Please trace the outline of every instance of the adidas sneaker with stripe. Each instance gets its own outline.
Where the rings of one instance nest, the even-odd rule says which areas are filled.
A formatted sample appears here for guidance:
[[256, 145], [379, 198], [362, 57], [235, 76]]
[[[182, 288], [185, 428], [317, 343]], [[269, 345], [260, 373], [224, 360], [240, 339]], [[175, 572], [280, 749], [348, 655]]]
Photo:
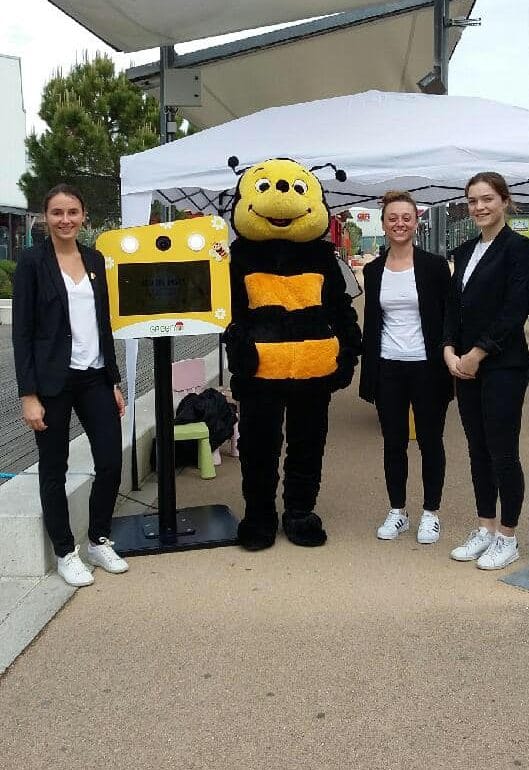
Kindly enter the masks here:
[[377, 529], [377, 538], [384, 540], [394, 540], [401, 534], [409, 530], [409, 520], [405, 509], [390, 509], [390, 510], [383, 524]]
[[438, 515], [432, 512], [424, 510], [422, 514], [417, 533], [417, 542], [421, 544], [432, 544], [438, 542], [440, 535], [440, 524]]

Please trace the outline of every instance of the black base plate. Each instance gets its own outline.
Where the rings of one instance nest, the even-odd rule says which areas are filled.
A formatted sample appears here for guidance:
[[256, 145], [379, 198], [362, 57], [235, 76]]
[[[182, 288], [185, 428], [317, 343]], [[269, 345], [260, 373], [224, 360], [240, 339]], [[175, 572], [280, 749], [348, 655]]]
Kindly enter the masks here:
[[226, 505], [207, 505], [176, 510], [177, 531], [178, 535], [170, 540], [160, 541], [158, 513], [152, 513], [118, 517], [113, 519], [111, 536], [117, 553], [123, 556], [132, 556], [235, 545], [238, 543], [237, 532], [238, 521]]

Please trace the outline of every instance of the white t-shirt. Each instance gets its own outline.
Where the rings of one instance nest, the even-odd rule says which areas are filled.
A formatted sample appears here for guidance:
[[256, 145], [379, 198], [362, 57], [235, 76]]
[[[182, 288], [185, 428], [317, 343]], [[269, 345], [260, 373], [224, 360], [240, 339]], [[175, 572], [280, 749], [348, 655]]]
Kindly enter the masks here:
[[407, 361], [423, 361], [427, 359], [421, 322], [414, 270], [413, 267], [407, 270], [395, 272], [384, 267], [380, 293], [380, 303], [382, 311], [383, 323], [381, 338], [381, 357], [385, 359]]
[[69, 275], [61, 271], [67, 292], [70, 322], [72, 337], [72, 349], [70, 365], [71, 369], [85, 370], [90, 367], [98, 369], [104, 367], [104, 359], [99, 347], [99, 335], [93, 290], [87, 273], [77, 285]]
[[479, 240], [476, 245], [469, 261], [466, 266], [462, 281], [463, 290], [465, 288], [467, 283], [475, 268], [492, 242], [492, 241], [483, 242], [482, 240]]

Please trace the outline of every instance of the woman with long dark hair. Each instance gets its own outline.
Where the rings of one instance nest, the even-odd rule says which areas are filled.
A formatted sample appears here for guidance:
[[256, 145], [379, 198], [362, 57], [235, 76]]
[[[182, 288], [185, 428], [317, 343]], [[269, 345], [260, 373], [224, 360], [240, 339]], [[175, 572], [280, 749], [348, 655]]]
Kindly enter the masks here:
[[440, 535], [439, 511], [445, 472], [445, 458], [443, 435], [447, 406], [453, 395], [453, 385], [442, 359], [442, 339], [445, 305], [450, 279], [449, 266], [444, 258], [424, 251], [413, 245], [419, 218], [416, 203], [407, 191], [389, 191], [382, 198], [382, 224], [390, 249], [364, 267], [365, 308], [360, 383], [360, 397], [376, 404], [384, 441], [384, 469], [390, 508], [388, 515], [377, 531], [378, 539], [393, 540], [410, 528], [406, 506], [406, 488], [408, 471], [409, 411], [412, 405], [415, 419], [417, 439], [422, 458], [423, 508], [417, 532], [418, 543], [429, 544], [437, 542]]
[[39, 456], [39, 483], [44, 522], [58, 560], [58, 573], [72, 586], [84, 586], [93, 583], [93, 577], [79, 556], [70, 527], [65, 482], [69, 449], [69, 428], [73, 407], [88, 437], [94, 459], [95, 475], [89, 502], [88, 561], [114, 574], [128, 570], [127, 563], [115, 553], [110, 536], [112, 515], [120, 483], [122, 455], [120, 417], [125, 413], [125, 403], [119, 387], [120, 376], [117, 365], [110, 322], [104, 258], [99, 252], [78, 244], [77, 237], [86, 213], [82, 194], [71, 185], [61, 184], [49, 191], [44, 200], [43, 209], [49, 238], [23, 252], [15, 271], [13, 302], [13, 341], [16, 372], [24, 422], [34, 430]]
[[[459, 561], [476, 560], [480, 569], [502, 569], [519, 558], [517, 539], [515, 534], [524, 496], [524, 479], [519, 457], [519, 437], [523, 404], [527, 383], [529, 356], [524, 327], [529, 308], [529, 240], [511, 230], [506, 223], [506, 213], [512, 201], [505, 179], [495, 172], [482, 172], [471, 178], [466, 187], [469, 213], [480, 230], [480, 235], [460, 246], [454, 253], [455, 266], [446, 318], [444, 340], [444, 356], [448, 369], [455, 378], [459, 410], [468, 445], [478, 521], [478, 525], [461, 545], [452, 550], [451, 557]], [[496, 507], [499, 494], [502, 518], [497, 524]]]

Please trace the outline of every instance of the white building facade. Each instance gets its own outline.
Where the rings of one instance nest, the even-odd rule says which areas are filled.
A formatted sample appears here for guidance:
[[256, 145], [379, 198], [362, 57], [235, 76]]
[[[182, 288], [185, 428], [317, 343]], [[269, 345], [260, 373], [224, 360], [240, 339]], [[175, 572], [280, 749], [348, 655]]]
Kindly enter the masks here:
[[26, 225], [27, 202], [17, 182], [26, 169], [26, 153], [25, 149], [26, 127], [26, 117], [23, 99], [21, 69], [19, 57], [0, 55], [0, 91], [2, 95], [2, 119], [0, 123], [0, 259], [13, 258], [24, 244]]

